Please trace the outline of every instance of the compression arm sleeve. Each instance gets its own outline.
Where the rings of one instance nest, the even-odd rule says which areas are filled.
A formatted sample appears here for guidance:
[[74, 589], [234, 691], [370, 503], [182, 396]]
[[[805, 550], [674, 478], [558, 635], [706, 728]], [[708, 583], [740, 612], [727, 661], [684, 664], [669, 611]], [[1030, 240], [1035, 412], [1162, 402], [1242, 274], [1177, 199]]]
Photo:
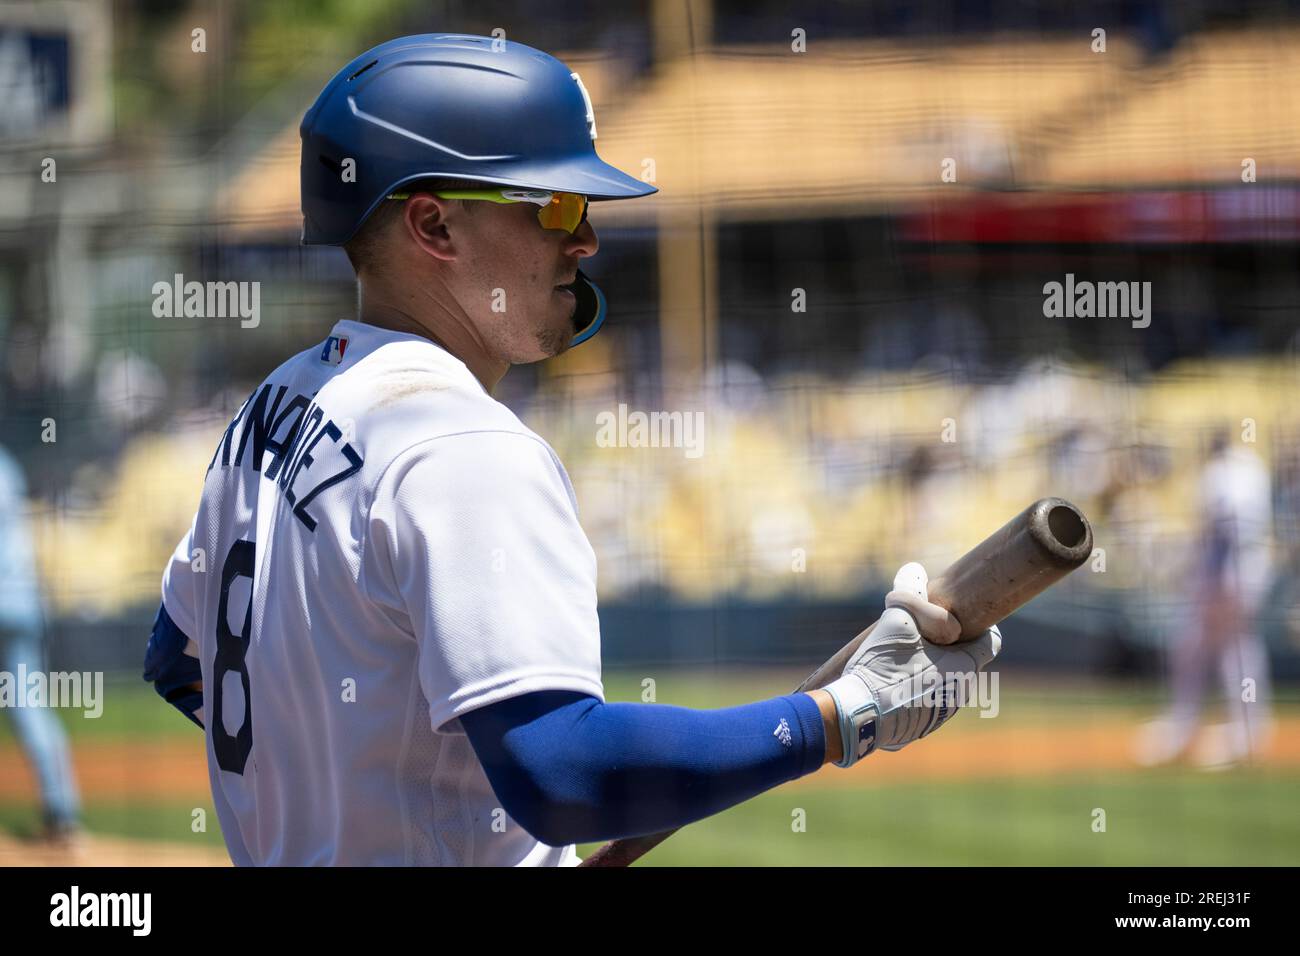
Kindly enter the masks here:
[[661, 832], [710, 816], [785, 782], [815, 771], [825, 760], [825, 734], [818, 703], [802, 692], [726, 709], [700, 710], [657, 704], [603, 703], [592, 696], [566, 691], [541, 691], [514, 697], [462, 715], [460, 720], [504, 810], [539, 841], [555, 846]]

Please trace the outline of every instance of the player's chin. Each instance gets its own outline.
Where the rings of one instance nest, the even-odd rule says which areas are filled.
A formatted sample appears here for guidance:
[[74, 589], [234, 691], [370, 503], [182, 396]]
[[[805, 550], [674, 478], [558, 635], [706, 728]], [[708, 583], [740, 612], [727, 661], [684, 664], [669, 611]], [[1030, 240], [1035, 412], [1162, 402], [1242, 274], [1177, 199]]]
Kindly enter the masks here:
[[558, 356], [569, 348], [574, 335], [571, 318], [567, 313], [563, 314], [552, 312], [546, 325], [532, 329], [531, 340], [511, 359], [511, 364], [530, 364]]
[[577, 305], [576, 297], [567, 287], [557, 286], [553, 291], [552, 299], [556, 303], [553, 322], [546, 329], [539, 332], [537, 338], [538, 344], [544, 353], [544, 357], [553, 357], [567, 350], [578, 330], [575, 325], [575, 316]]
[[558, 329], [552, 328], [539, 331], [536, 337], [537, 346], [540, 353], [535, 362], [560, 355], [570, 347], [573, 335], [570, 324], [566, 323], [564, 327]]

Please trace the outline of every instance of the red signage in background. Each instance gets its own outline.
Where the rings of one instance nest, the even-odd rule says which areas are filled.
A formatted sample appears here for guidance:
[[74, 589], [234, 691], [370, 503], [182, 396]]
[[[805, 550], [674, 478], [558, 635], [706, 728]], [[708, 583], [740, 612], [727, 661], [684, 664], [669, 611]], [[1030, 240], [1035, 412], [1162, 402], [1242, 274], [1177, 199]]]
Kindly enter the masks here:
[[1078, 243], [1082, 244], [1133, 243], [1201, 243], [1295, 241], [1300, 238], [1300, 186], [1265, 186], [1247, 184], [1227, 189], [1076, 193], [1017, 193], [987, 194], [905, 211], [899, 215], [904, 241], [939, 243]]

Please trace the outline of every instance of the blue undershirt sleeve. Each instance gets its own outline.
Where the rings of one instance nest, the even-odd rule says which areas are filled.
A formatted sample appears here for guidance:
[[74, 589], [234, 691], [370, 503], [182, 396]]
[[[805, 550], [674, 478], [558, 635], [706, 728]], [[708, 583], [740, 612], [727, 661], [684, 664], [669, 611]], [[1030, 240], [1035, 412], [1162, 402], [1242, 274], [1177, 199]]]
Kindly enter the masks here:
[[592, 696], [566, 691], [544, 691], [522, 695], [461, 715], [461, 723], [504, 810], [542, 843], [555, 846], [656, 833], [708, 817], [785, 782], [816, 771], [825, 759], [825, 738], [821, 714], [816, 701], [802, 692], [721, 710], [699, 710], [659, 704], [603, 703]]
[[146, 650], [143, 678], [153, 682], [157, 693], [174, 706], [201, 730], [204, 726], [196, 715], [203, 704], [203, 692], [191, 688], [192, 684], [202, 681], [200, 661], [183, 653], [189, 639], [172, 620], [164, 605], [160, 604]]

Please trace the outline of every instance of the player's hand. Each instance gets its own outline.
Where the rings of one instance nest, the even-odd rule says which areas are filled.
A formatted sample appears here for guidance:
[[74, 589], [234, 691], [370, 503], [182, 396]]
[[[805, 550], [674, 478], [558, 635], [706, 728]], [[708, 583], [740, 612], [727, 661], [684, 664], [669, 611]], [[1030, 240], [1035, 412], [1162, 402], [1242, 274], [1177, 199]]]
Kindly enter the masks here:
[[910, 563], [899, 570], [886, 602], [887, 609], [871, 633], [846, 664], [842, 676], [824, 688], [836, 701], [844, 757], [836, 764], [845, 768], [878, 749], [896, 751], [936, 730], [965, 704], [974, 690], [976, 674], [998, 655], [1002, 637], [996, 625], [971, 642], [949, 647], [928, 641], [917, 624], [924, 622], [925, 632], [950, 644], [960, 633], [960, 627], [948, 612], [928, 602], [926, 571], [919, 564]]

